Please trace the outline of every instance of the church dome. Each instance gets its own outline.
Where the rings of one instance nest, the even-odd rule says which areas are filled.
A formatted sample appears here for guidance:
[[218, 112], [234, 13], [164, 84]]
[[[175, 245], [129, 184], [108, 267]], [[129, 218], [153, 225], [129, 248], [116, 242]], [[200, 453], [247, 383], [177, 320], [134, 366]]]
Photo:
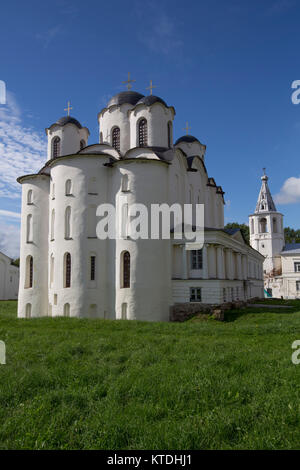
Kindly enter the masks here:
[[69, 123], [76, 125], [80, 130], [82, 127], [78, 120], [70, 116], [64, 116], [62, 117], [56, 121], [56, 124], [60, 126], [63, 126]]
[[160, 103], [167, 107], [167, 105], [164, 100], [159, 97], [152, 95], [148, 95], [150, 96], [145, 96], [139, 100], [136, 104], [145, 104], [146, 106], [150, 106], [155, 103]]
[[129, 104], [134, 105], [142, 98], [145, 96], [137, 92], [131, 91], [125, 91], [117, 94], [111, 98], [107, 105], [107, 107], [109, 107], [115, 105]]
[[176, 145], [182, 142], [191, 143], [196, 142], [200, 143], [200, 141], [198, 139], [191, 135], [185, 135], [177, 139], [177, 140], [175, 143], [175, 145]]

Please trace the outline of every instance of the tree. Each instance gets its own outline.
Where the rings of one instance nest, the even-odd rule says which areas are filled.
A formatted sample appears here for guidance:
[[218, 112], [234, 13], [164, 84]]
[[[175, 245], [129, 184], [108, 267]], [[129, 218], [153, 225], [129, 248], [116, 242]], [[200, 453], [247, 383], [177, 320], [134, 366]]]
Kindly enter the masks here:
[[248, 245], [249, 243], [250, 245], [250, 235], [249, 226], [245, 224], [240, 224], [236, 222], [232, 222], [234, 223], [229, 223], [223, 228], [228, 229], [236, 229], [234, 228], [240, 229]]
[[289, 227], [287, 227], [284, 229], [285, 241], [287, 243], [300, 243], [300, 229], [296, 230]]

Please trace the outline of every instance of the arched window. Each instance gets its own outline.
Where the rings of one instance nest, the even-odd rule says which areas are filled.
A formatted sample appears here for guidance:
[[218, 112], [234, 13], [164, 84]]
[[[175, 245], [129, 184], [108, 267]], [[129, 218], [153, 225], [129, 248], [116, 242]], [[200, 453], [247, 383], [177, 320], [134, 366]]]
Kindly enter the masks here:
[[31, 318], [31, 304], [29, 303], [26, 304], [25, 317], [27, 318]]
[[25, 288], [32, 288], [33, 286], [33, 257], [29, 255], [26, 259], [26, 263], [25, 282]]
[[252, 218], [251, 225], [251, 234], [254, 234], [254, 221]]
[[121, 312], [121, 316], [122, 320], [126, 320], [127, 318], [127, 303], [122, 303]]
[[70, 253], [66, 253], [64, 256], [64, 287], [66, 288], [70, 288], [71, 286], [71, 257]]
[[171, 148], [172, 146], [172, 124], [170, 120], [168, 123], [168, 147]]
[[127, 192], [129, 189], [129, 183], [128, 176], [127, 174], [123, 174], [122, 177], [121, 185], [121, 189], [123, 192]]
[[265, 218], [261, 218], [259, 222], [260, 232], [261, 233], [266, 233], [268, 232], [267, 223], [267, 219]]
[[54, 279], [54, 258], [53, 254], [51, 254], [50, 261], [50, 287], [54, 286], [53, 285]]
[[118, 127], [114, 127], [112, 133], [112, 145], [116, 150], [120, 151], [120, 129]]
[[95, 281], [96, 277], [96, 255], [91, 255], [90, 258], [90, 279], [91, 281]]
[[273, 218], [273, 232], [276, 233], [278, 232], [277, 221], [277, 219], [275, 218]]
[[33, 240], [33, 218], [31, 214], [30, 213], [27, 217], [27, 232], [26, 237], [27, 243], [31, 243]]
[[121, 287], [125, 288], [129, 288], [130, 286], [130, 252], [126, 251], [122, 253], [121, 262]]
[[65, 195], [69, 196], [70, 195], [72, 194], [72, 182], [69, 178], [67, 181], [66, 179], [65, 188]]
[[70, 317], [70, 305], [71, 304], [67, 303], [65, 304], [64, 305], [64, 316], [66, 317]]
[[52, 209], [51, 216], [51, 225], [50, 229], [51, 227], [50, 234], [50, 240], [52, 241], [54, 240], [55, 228], [55, 209]]
[[52, 142], [53, 142], [52, 147], [52, 158], [56, 158], [60, 156], [60, 139], [59, 137], [55, 137]]
[[31, 190], [29, 190], [27, 194], [27, 204], [29, 205], [33, 204], [33, 191]]
[[68, 206], [65, 211], [65, 239], [70, 239], [71, 237], [71, 208], [72, 207]]
[[55, 185], [56, 184], [52, 183], [52, 188], [51, 195], [53, 201], [55, 198]]
[[80, 150], [82, 150], [86, 145], [85, 139], [84, 141], [83, 138], [80, 142]]
[[138, 143], [140, 147], [145, 147], [149, 144], [147, 144], [148, 138], [147, 140], [148, 135], [147, 128], [147, 122], [144, 118], [140, 120], [138, 126]]
[[103, 134], [104, 133], [100, 132], [99, 141], [101, 145], [103, 142]]

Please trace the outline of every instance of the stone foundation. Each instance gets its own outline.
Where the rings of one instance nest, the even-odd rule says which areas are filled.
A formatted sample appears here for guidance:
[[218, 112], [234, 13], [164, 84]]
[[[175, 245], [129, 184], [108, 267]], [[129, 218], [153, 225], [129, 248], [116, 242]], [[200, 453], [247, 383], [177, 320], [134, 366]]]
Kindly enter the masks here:
[[221, 304], [215, 304], [191, 303], [177, 303], [170, 307], [170, 321], [179, 322], [183, 322], [195, 316], [212, 315], [215, 319], [220, 321], [224, 321], [224, 312], [230, 310], [234, 309], [238, 309], [246, 307], [247, 303], [243, 301], [237, 301], [233, 302], [229, 302]]

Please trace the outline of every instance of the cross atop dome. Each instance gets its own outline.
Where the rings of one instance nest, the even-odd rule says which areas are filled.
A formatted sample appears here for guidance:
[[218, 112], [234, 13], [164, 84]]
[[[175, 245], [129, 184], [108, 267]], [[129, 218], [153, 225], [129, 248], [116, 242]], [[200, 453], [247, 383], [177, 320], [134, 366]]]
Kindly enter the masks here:
[[70, 110], [74, 108], [72, 107], [70, 101], [68, 101], [67, 104], [67, 108], [64, 108], [64, 111], [67, 111], [67, 116], [70, 116]]
[[150, 84], [149, 87], [146, 88], [147, 91], [149, 88], [150, 92], [150, 96], [151, 94], [152, 96], [153, 88], [155, 88], [158, 86], [154, 86], [152, 83], [152, 80], [150, 80]]
[[186, 123], [186, 127], [182, 129], [186, 131], [186, 135], [189, 135], [189, 129], [191, 129], [191, 126], [190, 128], [187, 121]]
[[131, 90], [132, 86], [131, 83], [133, 83], [137, 81], [135, 80], [130, 79], [130, 72], [128, 72], [128, 80], [126, 81], [121, 82], [124, 84], [125, 84], [128, 90]]

